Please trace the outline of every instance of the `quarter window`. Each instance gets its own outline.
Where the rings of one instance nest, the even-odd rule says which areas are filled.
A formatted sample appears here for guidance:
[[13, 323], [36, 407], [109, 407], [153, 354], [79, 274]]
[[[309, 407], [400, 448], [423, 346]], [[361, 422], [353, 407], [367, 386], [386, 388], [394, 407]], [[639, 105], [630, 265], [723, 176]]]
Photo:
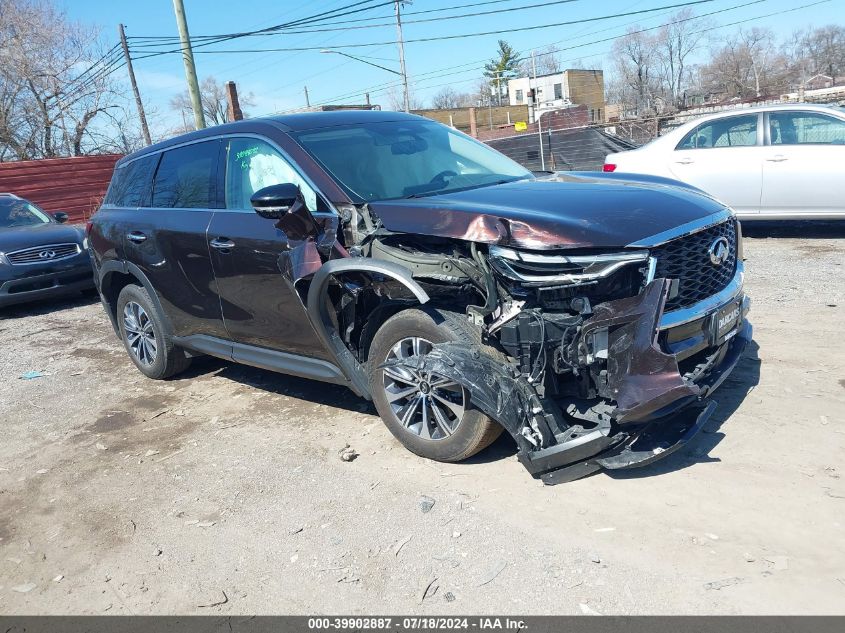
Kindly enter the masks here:
[[715, 120], [698, 126], [683, 139], [675, 149], [681, 150], [726, 147], [744, 147], [757, 145], [757, 115], [747, 115]]
[[135, 160], [126, 165], [118, 167], [114, 172], [104, 203], [120, 207], [140, 207], [148, 204], [153, 173], [160, 154], [153, 154]]
[[152, 206], [164, 208], [217, 208], [215, 183], [219, 142], [215, 140], [191, 144], [164, 152], [156, 174], [153, 189]]
[[845, 144], [845, 121], [821, 114], [800, 112], [777, 112], [769, 115], [771, 145], [818, 144]]
[[225, 198], [227, 209], [252, 211], [250, 198], [259, 189], [276, 184], [291, 183], [299, 186], [309, 211], [318, 211], [317, 197], [316, 193], [274, 146], [264, 141], [253, 138], [233, 138], [228, 143]]

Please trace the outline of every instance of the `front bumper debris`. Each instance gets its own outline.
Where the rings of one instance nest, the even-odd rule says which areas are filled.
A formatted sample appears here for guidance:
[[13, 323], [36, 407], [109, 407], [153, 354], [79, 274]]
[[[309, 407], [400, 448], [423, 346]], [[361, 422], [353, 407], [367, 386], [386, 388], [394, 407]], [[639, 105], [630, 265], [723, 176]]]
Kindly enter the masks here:
[[[592, 317], [584, 321], [576, 339], [568, 348], [573, 365], [597, 331], [608, 331], [606, 367], [600, 373], [591, 368], [599, 386], [595, 403], [604, 403], [606, 413], [592, 416], [590, 424], [567, 415], [553, 399], [541, 397], [536, 388], [516, 366], [498, 361], [474, 346], [463, 343], [436, 344], [430, 353], [384, 364], [444, 376], [466, 387], [470, 404], [500, 423], [518, 443], [518, 459], [532, 475], [549, 485], [571, 481], [603, 469], [612, 470], [642, 467], [664, 458], [686, 445], [710, 419], [717, 404], [707, 399], [734, 369], [752, 335], [751, 325], [742, 319], [734, 333], [721, 342], [707, 371], [694, 382], [680, 372], [676, 358], [661, 351], [658, 341], [660, 320], [669, 287], [668, 281], [659, 278], [648, 285], [638, 296], [596, 305]], [[589, 371], [582, 363], [581, 372]]]
[[[538, 476], [544, 483], [550, 485], [572, 481], [603, 469], [611, 470], [636, 468], [643, 467], [668, 456], [684, 446], [704, 427], [717, 407], [717, 403], [712, 401], [704, 405], [693, 406], [666, 419], [652, 422], [639, 434], [634, 436], [614, 447], [579, 462], [565, 464], [538, 474], [532, 471], [534, 477]], [[524, 465], [528, 466], [525, 461], [521, 460]]]

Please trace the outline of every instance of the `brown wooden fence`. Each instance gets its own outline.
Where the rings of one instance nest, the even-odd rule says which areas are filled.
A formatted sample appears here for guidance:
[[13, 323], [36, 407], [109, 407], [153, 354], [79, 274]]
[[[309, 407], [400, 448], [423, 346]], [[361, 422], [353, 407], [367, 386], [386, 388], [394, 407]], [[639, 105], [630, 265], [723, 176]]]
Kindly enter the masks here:
[[82, 222], [96, 211], [107, 189], [115, 164], [121, 155], [101, 155], [0, 163], [0, 192], [12, 193], [35, 203], [47, 211], [62, 211], [69, 214], [71, 222]]

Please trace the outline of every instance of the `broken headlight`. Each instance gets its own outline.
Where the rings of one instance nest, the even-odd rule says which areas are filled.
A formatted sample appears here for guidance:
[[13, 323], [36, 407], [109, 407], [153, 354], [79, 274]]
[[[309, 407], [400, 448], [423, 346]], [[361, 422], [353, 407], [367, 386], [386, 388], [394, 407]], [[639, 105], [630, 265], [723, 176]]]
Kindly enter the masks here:
[[489, 260], [493, 267], [503, 276], [519, 283], [525, 287], [576, 286], [595, 283], [612, 275], [621, 269], [632, 264], [647, 262], [649, 252], [644, 250], [637, 251], [588, 254], [541, 253], [517, 250], [498, 246], [491, 246], [489, 252]]

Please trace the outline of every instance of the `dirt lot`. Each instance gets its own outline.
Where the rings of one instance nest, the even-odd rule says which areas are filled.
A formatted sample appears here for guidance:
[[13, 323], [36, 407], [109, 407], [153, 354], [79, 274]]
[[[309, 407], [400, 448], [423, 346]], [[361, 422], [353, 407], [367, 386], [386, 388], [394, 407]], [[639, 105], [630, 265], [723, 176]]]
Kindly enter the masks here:
[[[719, 392], [717, 416], [693, 446], [646, 470], [611, 476], [601, 474], [557, 487], [542, 487], [516, 462], [514, 444], [505, 437], [468, 464], [444, 465], [416, 458], [393, 440], [370, 406], [342, 389], [207, 359], [195, 363], [187, 375], [164, 383], [146, 380], [132, 367], [99, 305], [90, 298], [0, 311], [0, 613], [218, 614], [347, 612], [510, 613], [720, 613], [845, 613], [845, 230], [821, 228], [799, 239], [805, 229], [758, 230], [745, 242], [756, 344]], [[341, 462], [337, 452], [349, 443], [361, 456], [351, 463]], [[436, 501], [428, 513], [420, 508], [422, 494]], [[47, 376], [27, 381], [18, 377], [32, 369]]]

